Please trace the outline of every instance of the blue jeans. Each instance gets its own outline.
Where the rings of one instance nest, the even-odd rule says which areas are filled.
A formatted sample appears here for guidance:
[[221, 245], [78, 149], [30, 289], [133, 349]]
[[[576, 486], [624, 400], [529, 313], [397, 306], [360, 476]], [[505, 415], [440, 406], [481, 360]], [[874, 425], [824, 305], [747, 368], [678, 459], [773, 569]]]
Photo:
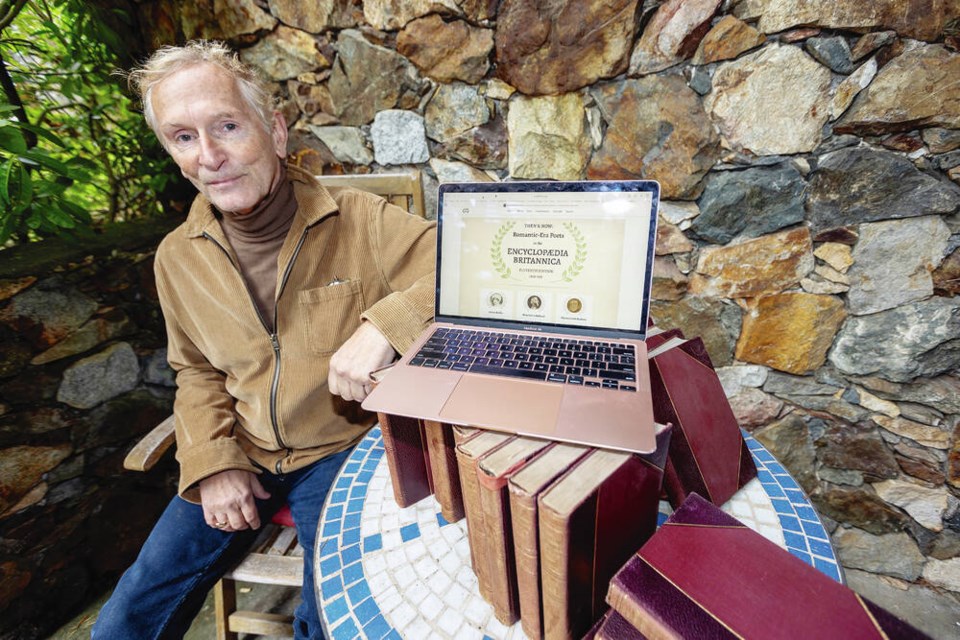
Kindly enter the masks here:
[[[92, 640], [137, 640], [182, 638], [202, 606], [208, 591], [227, 570], [244, 556], [259, 532], [251, 530], [229, 533], [212, 528], [205, 523], [201, 507], [177, 497], [172, 500], [154, 528], [133, 565], [124, 573], [107, 603], [103, 607], [91, 633]], [[280, 475], [263, 472], [257, 477], [272, 497], [257, 504], [261, 520], [265, 523], [286, 501], [290, 506], [300, 543], [304, 550], [304, 577], [302, 589], [302, 602], [295, 611], [294, 631], [296, 639], [323, 639], [314, 590], [313, 560], [317, 526], [325, 497], [349, 450], [325, 458], [301, 470]]]

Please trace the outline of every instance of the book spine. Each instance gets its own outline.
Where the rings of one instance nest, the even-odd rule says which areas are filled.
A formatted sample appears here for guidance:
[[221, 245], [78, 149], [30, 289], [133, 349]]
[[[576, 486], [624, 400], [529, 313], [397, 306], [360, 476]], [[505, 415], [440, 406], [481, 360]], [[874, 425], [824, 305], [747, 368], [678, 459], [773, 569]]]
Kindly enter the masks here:
[[480, 502], [483, 515], [482, 525], [480, 529], [483, 547], [479, 561], [486, 563], [485, 570], [477, 577], [486, 582], [486, 590], [481, 583], [481, 593], [485, 591], [491, 596], [487, 599], [493, 607], [496, 618], [505, 625], [509, 626], [517, 621], [519, 614], [513, 547], [511, 535], [511, 517], [505, 477], [501, 483], [479, 483]]
[[[683, 640], [681, 636], [677, 635], [667, 624], [652, 612], [647, 609], [640, 597], [624, 585], [619, 578], [615, 577], [610, 583], [606, 601], [615, 612], [646, 638], [650, 640]], [[630, 564], [639, 560], [635, 558], [630, 560]]]
[[483, 560], [485, 556], [480, 552], [483, 541], [480, 531], [483, 525], [483, 513], [480, 501], [480, 491], [475, 459], [457, 450], [456, 455], [467, 527], [467, 533], [472, 569], [477, 576], [481, 595], [485, 600], [490, 601], [490, 596], [485, 587], [489, 582], [484, 575], [485, 564]]
[[424, 448], [419, 421], [414, 418], [378, 413], [378, 419], [380, 424], [386, 458], [396, 501], [400, 507], [407, 507], [431, 494], [424, 456]]
[[424, 426], [427, 447], [433, 480], [434, 494], [440, 506], [441, 513], [446, 521], [452, 523], [458, 521], [464, 517], [464, 508], [462, 491], [457, 464], [453, 430], [450, 425], [432, 421], [424, 421]]
[[522, 627], [526, 635], [533, 640], [538, 640], [543, 637], [542, 606], [540, 587], [540, 565], [538, 534], [538, 512], [536, 496], [511, 486], [509, 496], [515, 562], [517, 578], [518, 597]]
[[420, 435], [421, 449], [429, 490], [431, 494], [435, 494], [435, 484], [433, 470], [430, 459], [430, 453], [427, 438], [425, 420], [418, 420]]
[[570, 524], [562, 515], [541, 506], [538, 515], [543, 615], [543, 637], [549, 640], [566, 640], [574, 637], [570, 628], [568, 612], [572, 606], [570, 564], [571, 548]]

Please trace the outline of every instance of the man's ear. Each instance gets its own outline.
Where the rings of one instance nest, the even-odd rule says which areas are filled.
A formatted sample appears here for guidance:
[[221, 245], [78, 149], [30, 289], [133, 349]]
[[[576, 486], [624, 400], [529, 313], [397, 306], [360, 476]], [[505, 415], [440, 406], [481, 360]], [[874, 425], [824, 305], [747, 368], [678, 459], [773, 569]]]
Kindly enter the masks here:
[[275, 110], [271, 134], [277, 156], [282, 159], [286, 157], [287, 153], [287, 148], [288, 132], [284, 117], [281, 112]]

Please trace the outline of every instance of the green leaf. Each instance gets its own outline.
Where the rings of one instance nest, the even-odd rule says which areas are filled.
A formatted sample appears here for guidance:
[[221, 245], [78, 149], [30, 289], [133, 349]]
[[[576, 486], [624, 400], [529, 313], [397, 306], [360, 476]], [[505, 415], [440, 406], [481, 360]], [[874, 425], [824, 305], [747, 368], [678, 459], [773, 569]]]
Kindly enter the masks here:
[[40, 166], [54, 171], [64, 176], [72, 177], [72, 172], [69, 166], [63, 162], [51, 156], [46, 152], [41, 150], [29, 150], [19, 154], [20, 158], [32, 161]]
[[27, 151], [26, 141], [17, 126], [0, 126], [0, 148], [15, 154], [20, 154]]
[[76, 222], [74, 218], [54, 204], [45, 210], [47, 220], [59, 227], [71, 229], [76, 227]]
[[4, 210], [0, 212], [0, 245], [6, 242], [16, 230], [20, 222], [20, 218], [19, 214], [14, 214], [12, 211]]

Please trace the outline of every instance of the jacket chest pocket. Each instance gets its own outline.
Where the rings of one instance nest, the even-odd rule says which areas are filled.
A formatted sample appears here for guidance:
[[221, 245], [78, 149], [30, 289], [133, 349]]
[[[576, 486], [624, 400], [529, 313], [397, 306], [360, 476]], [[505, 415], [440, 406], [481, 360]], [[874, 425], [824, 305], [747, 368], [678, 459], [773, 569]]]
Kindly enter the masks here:
[[349, 338], [359, 325], [363, 307], [361, 286], [359, 280], [349, 280], [338, 283], [298, 292], [298, 301], [306, 329], [306, 337], [311, 351], [320, 355], [328, 355], [333, 353]]

